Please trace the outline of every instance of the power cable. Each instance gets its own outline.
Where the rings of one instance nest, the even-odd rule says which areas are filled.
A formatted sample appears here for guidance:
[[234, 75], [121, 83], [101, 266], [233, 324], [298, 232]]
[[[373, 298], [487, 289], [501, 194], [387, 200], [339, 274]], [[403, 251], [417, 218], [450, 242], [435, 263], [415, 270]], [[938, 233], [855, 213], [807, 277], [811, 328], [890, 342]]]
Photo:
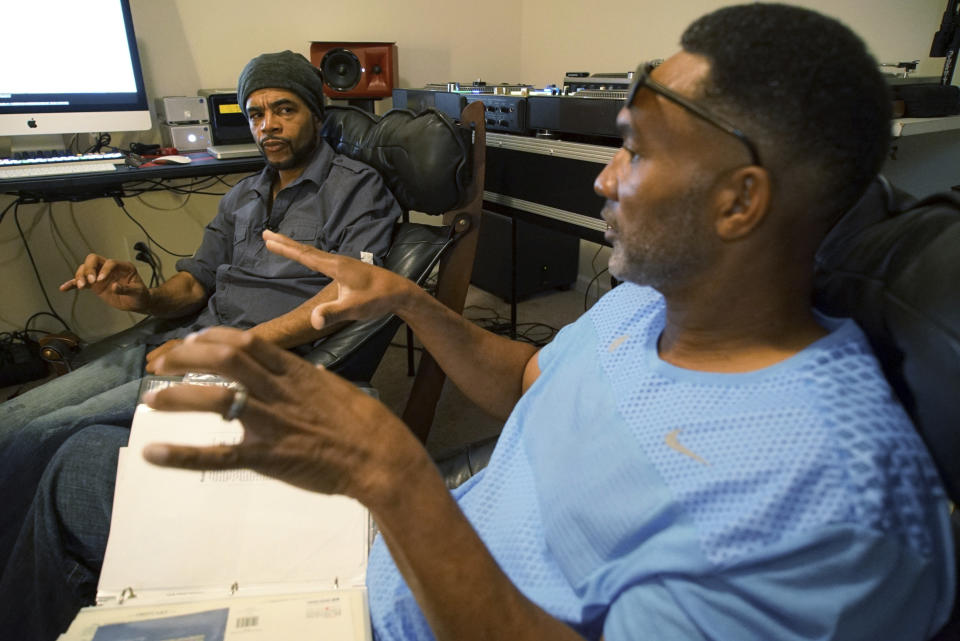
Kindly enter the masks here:
[[127, 210], [120, 196], [114, 196], [114, 200], [118, 206], [129, 219], [137, 225], [151, 243], [155, 245], [163, 251], [168, 254], [175, 257], [189, 257], [194, 254], [183, 254], [174, 252], [166, 248], [153, 237], [140, 222], [135, 219]]
[[25, 249], [32, 268], [43, 297], [50, 311], [50, 314], [60, 322], [68, 331], [72, 331], [69, 326], [57, 313], [50, 300], [41, 279], [38, 267], [29, 246], [29, 244], [23, 231], [19, 219], [19, 207], [20, 201], [19, 199], [14, 202], [14, 220], [23, 245]]

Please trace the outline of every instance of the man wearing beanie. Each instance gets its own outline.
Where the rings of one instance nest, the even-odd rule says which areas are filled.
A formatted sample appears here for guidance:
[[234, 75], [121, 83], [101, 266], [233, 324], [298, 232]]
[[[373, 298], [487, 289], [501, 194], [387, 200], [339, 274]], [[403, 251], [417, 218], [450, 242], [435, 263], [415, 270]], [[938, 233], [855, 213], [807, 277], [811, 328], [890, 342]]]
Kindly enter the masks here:
[[[312, 328], [308, 316], [315, 303], [336, 297], [329, 278], [264, 249], [263, 230], [279, 231], [317, 248], [377, 263], [389, 248], [393, 226], [402, 212], [375, 169], [336, 153], [319, 135], [323, 114], [323, 85], [320, 71], [299, 54], [286, 51], [259, 55], [245, 66], [238, 81], [238, 99], [268, 165], [259, 174], [243, 179], [221, 199], [216, 216], [205, 229], [199, 249], [192, 257], [177, 261], [177, 274], [157, 288], [147, 288], [132, 265], [90, 254], [62, 289], [90, 290], [114, 308], [182, 320], [175, 329], [150, 337], [146, 343], [118, 349], [80, 368], [0, 405], [0, 569], [4, 568], [15, 545], [30, 547], [29, 532], [20, 530], [46, 465], [69, 436], [98, 423], [129, 428], [137, 402], [141, 376], [151, 371], [154, 360], [189, 333], [215, 325], [236, 327], [287, 349], [309, 344], [323, 333]], [[105, 448], [101, 456], [117, 461], [116, 447]]]

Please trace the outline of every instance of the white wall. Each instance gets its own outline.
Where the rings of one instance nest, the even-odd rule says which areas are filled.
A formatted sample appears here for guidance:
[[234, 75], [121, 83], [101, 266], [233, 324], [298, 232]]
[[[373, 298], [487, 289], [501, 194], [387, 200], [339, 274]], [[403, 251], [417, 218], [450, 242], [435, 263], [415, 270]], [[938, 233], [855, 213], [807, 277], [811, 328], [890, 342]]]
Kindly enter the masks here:
[[[233, 87], [240, 68], [255, 54], [288, 48], [308, 55], [310, 41], [397, 41], [401, 87], [419, 87], [428, 82], [465, 81], [481, 78], [490, 82], [560, 83], [565, 71], [629, 71], [642, 59], [667, 56], [676, 50], [680, 32], [693, 18], [729, 2], [706, 0], [671, 2], [648, 0], [610, 0], [606, 3], [545, 0], [523, 0], [501, 5], [499, 12], [464, 0], [367, 0], [362, 3], [295, 0], [265, 4], [248, 0], [131, 0], [148, 91], [151, 96], [193, 95], [198, 88]], [[130, 242], [143, 236], [110, 199], [75, 204], [31, 205], [20, 208], [20, 219], [54, 306], [86, 339], [104, 336], [130, 324], [134, 316], [110, 310], [88, 295], [62, 294], [56, 290], [88, 251], [128, 259]], [[798, 3], [841, 18], [861, 34], [880, 60], [920, 60], [923, 75], [938, 75], [941, 62], [925, 58], [945, 4], [944, 0], [810, 0]], [[129, 211], [165, 246], [187, 253], [197, 246], [204, 224], [215, 214], [216, 196], [192, 196], [182, 210], [176, 208], [185, 198], [159, 192], [127, 201]], [[0, 226], [0, 330], [20, 329], [30, 314], [47, 309], [15, 228], [12, 211]], [[934, 162], [924, 160], [926, 144], [918, 140], [903, 145], [892, 172], [907, 183], [922, 175], [923, 192], [957, 183], [950, 160], [957, 137], [940, 137]], [[598, 246], [584, 242], [581, 271], [589, 277], [589, 261]], [[131, 140], [159, 141], [157, 132], [119, 137], [115, 142], [124, 145]], [[57, 323], [44, 321], [33, 326], [59, 330]], [[171, 275], [174, 259], [165, 256], [165, 271]], [[0, 209], [10, 203], [10, 197], [0, 196]]]
[[245, 0], [164, 0], [132, 0], [133, 12], [149, 87], [157, 95], [191, 95], [200, 87], [235, 87], [237, 73], [248, 60], [261, 52], [290, 49], [308, 56], [310, 41], [396, 41], [398, 46], [400, 86], [416, 87], [429, 82], [470, 79], [480, 75], [509, 77], [516, 73], [521, 41], [521, 24], [461, 0], [438, 2], [431, 0], [366, 0], [362, 2], [317, 2], [302, 0], [268, 3]]
[[[534, 84], [559, 83], [565, 71], [632, 71], [641, 60], [667, 57], [679, 49], [679, 38], [685, 27], [696, 18], [716, 8], [738, 2], [710, 0], [657, 1], [643, 0], [608, 0], [604, 2], [557, 2], [553, 0], [523, 0], [523, 25], [521, 51], [522, 74], [525, 80]], [[811, 8], [835, 17], [850, 25], [865, 41], [870, 49], [881, 62], [922, 59], [920, 72], [938, 75], [943, 62], [927, 58], [933, 34], [939, 26], [946, 0], [804, 0], [789, 3]]]

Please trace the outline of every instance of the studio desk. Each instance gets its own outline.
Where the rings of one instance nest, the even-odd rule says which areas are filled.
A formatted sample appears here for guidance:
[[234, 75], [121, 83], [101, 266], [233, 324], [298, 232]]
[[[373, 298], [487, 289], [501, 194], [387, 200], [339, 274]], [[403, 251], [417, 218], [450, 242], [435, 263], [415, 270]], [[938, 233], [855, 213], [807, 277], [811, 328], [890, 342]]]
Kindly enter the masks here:
[[232, 174], [257, 172], [264, 167], [264, 159], [260, 157], [219, 160], [203, 152], [190, 154], [191, 162], [187, 164], [171, 164], [167, 165], [134, 167], [119, 165], [112, 171], [38, 176], [6, 179], [0, 179], [0, 193], [16, 196], [25, 204], [41, 202], [78, 201], [100, 198], [123, 197], [125, 187], [136, 187], [140, 190], [166, 189], [169, 180], [210, 177]]

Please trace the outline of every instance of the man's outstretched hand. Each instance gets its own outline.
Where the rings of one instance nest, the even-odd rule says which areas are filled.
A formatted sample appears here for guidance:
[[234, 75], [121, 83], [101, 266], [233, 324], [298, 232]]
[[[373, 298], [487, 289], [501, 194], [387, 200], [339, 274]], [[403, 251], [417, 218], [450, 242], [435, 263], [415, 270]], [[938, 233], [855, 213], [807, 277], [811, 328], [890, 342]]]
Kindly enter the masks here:
[[145, 371], [150, 374], [157, 374], [156, 369], [156, 362], [159, 358], [161, 356], [182, 343], [183, 339], [175, 338], [177, 339], [170, 339], [152, 350], [146, 354], [145, 363]]
[[[143, 455], [154, 464], [198, 470], [248, 468], [312, 491], [351, 496], [372, 507], [384, 501], [403, 484], [399, 482], [413, 467], [433, 467], [427, 454], [409, 430], [390, 410], [349, 382], [251, 334], [228, 328], [212, 328], [191, 336], [153, 361], [157, 374], [174, 375], [192, 372], [214, 373], [241, 382], [248, 391], [248, 399], [238, 418], [244, 426], [244, 437], [239, 444], [204, 447], [191, 447], [167, 444], [147, 446]], [[237, 392], [226, 387], [177, 385], [146, 396], [145, 401], [154, 409], [178, 411], [213, 411], [226, 414]]]
[[96, 254], [89, 254], [81, 265], [77, 269], [73, 278], [60, 285], [60, 291], [79, 290], [89, 289], [111, 307], [125, 311], [147, 313], [150, 299], [149, 289], [140, 277], [134, 265], [129, 262], [108, 259]]
[[397, 311], [411, 293], [420, 290], [413, 282], [386, 269], [371, 265], [353, 258], [329, 253], [297, 242], [281, 234], [265, 231], [263, 235], [268, 249], [272, 252], [298, 262], [307, 267], [330, 277], [338, 288], [338, 294], [335, 300], [317, 305], [311, 316], [311, 323], [316, 330], [338, 322], [376, 318]]

